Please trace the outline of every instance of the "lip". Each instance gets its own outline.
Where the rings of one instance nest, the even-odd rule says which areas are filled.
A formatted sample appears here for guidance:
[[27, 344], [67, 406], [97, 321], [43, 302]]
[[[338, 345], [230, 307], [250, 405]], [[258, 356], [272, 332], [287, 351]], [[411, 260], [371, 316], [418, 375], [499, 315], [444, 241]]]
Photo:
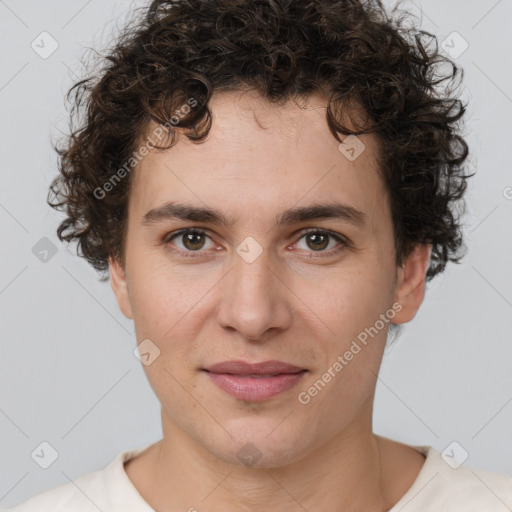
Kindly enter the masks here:
[[225, 392], [238, 399], [249, 401], [261, 401], [269, 399], [296, 386], [308, 370], [279, 361], [269, 361], [251, 364], [243, 361], [228, 361], [211, 366], [204, 370], [213, 383]]
[[244, 376], [251, 375], [291, 374], [300, 372], [306, 369], [276, 360], [271, 360], [258, 363], [250, 363], [240, 360], [234, 360], [230, 361], [225, 361], [206, 368], [205, 370], [212, 373], [240, 375]]

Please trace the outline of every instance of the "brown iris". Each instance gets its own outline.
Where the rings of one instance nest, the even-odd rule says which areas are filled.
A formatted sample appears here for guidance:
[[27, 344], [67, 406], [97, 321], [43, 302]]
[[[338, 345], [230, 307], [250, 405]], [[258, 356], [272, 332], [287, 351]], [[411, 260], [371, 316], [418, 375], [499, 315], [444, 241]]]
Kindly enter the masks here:
[[329, 238], [328, 234], [316, 233], [306, 234], [306, 242], [310, 248], [316, 250], [320, 250], [324, 249], [328, 246]]
[[182, 235], [183, 244], [187, 249], [192, 250], [196, 250], [201, 249], [204, 245], [205, 241], [204, 239], [205, 235], [202, 233], [187, 233]]

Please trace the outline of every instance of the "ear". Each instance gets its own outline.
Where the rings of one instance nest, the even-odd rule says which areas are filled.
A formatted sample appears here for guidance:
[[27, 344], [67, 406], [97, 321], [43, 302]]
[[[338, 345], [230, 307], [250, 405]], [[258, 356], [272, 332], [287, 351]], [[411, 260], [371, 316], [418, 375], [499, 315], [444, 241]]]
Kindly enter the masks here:
[[115, 259], [109, 258], [109, 270], [112, 289], [117, 300], [118, 305], [123, 314], [129, 319], [133, 319], [133, 317], [129, 297], [129, 293], [125, 271], [120, 262]]
[[399, 324], [405, 323], [411, 321], [415, 316], [424, 299], [426, 280], [426, 274], [428, 267], [430, 258], [431, 248], [431, 244], [418, 244], [409, 255], [402, 265], [398, 269], [397, 287], [395, 293], [395, 301], [403, 307], [395, 316], [392, 323]]

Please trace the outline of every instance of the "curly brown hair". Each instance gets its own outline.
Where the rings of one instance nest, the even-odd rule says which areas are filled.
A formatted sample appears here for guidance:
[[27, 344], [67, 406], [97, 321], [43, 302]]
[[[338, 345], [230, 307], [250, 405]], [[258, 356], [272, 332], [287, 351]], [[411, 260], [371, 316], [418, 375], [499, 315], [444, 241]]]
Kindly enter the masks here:
[[[102, 61], [102, 68], [74, 85], [66, 97], [72, 103], [71, 134], [54, 147], [59, 156], [59, 174], [52, 182], [48, 196], [49, 206], [67, 213], [57, 232], [60, 241], [77, 241], [77, 251], [99, 272], [107, 271], [109, 256], [124, 262], [128, 198], [133, 175], [126, 165], [136, 166], [136, 150], [153, 122], [164, 128], [168, 144], [156, 147], [169, 148], [175, 143], [178, 130], [199, 144], [210, 133], [212, 117], [208, 102], [215, 91], [254, 88], [271, 102], [280, 102], [321, 91], [327, 99], [326, 121], [333, 136], [341, 143], [341, 135], [375, 133], [380, 144], [379, 167], [389, 192], [394, 231], [397, 266], [401, 264], [416, 244], [433, 244], [427, 280], [442, 271], [448, 261], [458, 262], [462, 256], [462, 226], [460, 218], [464, 210], [463, 197], [469, 176], [464, 165], [469, 149], [461, 133], [461, 120], [466, 107], [456, 94], [464, 71], [440, 52], [436, 36], [407, 24], [410, 14], [395, 7], [389, 14], [378, 0], [155, 0], [120, 33]], [[347, 105], [362, 106], [365, 122], [352, 119], [344, 124]]]

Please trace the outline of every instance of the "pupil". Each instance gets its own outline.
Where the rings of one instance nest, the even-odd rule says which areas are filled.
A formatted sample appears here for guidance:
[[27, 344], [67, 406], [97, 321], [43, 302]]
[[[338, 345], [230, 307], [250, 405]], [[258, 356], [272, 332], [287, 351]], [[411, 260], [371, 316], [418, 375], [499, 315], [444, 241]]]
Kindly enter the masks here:
[[204, 240], [202, 240], [203, 235], [201, 234], [194, 233], [190, 233], [185, 235], [185, 239], [184, 244], [188, 249], [197, 249], [201, 248], [204, 243]]
[[[310, 248], [317, 249], [323, 249], [328, 245], [327, 236], [323, 234], [312, 234], [308, 236], [308, 245], [310, 245]], [[311, 240], [313, 244], [313, 246], [312, 247], [309, 243]]]

